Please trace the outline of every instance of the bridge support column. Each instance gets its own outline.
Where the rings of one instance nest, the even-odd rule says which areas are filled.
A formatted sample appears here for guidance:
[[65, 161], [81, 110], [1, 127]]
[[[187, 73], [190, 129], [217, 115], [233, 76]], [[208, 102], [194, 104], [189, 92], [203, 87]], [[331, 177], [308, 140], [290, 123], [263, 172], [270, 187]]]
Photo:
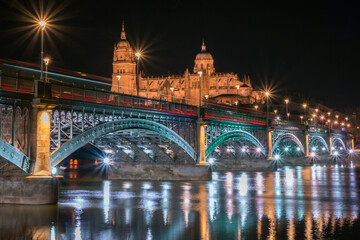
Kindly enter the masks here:
[[354, 137], [352, 137], [351, 140], [351, 149], [354, 150]]
[[198, 163], [203, 164], [207, 164], [206, 157], [205, 159], [206, 141], [206, 124], [200, 122], [198, 132], [199, 130], [198, 139], [198, 150], [197, 148], [198, 156]]
[[34, 108], [33, 111], [31, 123], [31, 159], [35, 160], [33, 171], [33, 175], [38, 176], [36, 175], [45, 176], [51, 176], [50, 155], [50, 115], [47, 110]]
[[270, 160], [274, 160], [273, 156], [272, 155], [272, 135], [273, 131], [271, 128], [270, 131], [269, 129], [267, 133], [268, 137], [267, 139], [268, 141], [268, 158], [266, 159]]
[[309, 157], [310, 156], [309, 151], [309, 135], [310, 135], [308, 131], [306, 131], [305, 134], [305, 157]]
[[333, 145], [332, 147], [333, 143], [333, 137], [331, 134], [329, 137], [329, 153], [331, 157], [333, 154], [333, 150], [332, 152], [333, 149]]

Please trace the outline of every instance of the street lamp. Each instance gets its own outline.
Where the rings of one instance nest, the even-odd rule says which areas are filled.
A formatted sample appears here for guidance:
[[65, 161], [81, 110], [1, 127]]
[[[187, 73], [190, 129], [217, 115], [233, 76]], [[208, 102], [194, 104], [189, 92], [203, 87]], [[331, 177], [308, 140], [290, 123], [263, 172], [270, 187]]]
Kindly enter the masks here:
[[301, 114], [300, 119], [301, 119], [301, 123], [302, 125], [303, 116]]
[[235, 86], [237, 90], [236, 91], [237, 96], [236, 101], [236, 109], [238, 112], [238, 105], [239, 101], [238, 96], [238, 91], [240, 87], [240, 85], [237, 85]]
[[256, 111], [258, 109], [258, 105], [256, 105], [254, 107]]
[[268, 124], [269, 118], [269, 98], [270, 94], [267, 90], [265, 93], [266, 99], [267, 110], [266, 121], [266, 125], [268, 129], [269, 126], [269, 122]]
[[285, 99], [286, 111], [286, 115], [288, 115], [288, 109], [289, 99]]
[[135, 53], [136, 59], [137, 57], [136, 72], [136, 84], [137, 96], [139, 96], [139, 60], [141, 56], [141, 54], [142, 53], [139, 52]]
[[304, 115], [306, 119], [306, 112], [307, 104], [303, 104], [304, 111]]
[[200, 108], [202, 104], [201, 89], [201, 79], [203, 72], [201, 71], [198, 72], [199, 76], [199, 106]]
[[119, 87], [119, 83], [121, 76], [119, 75], [115, 76], [117, 77], [118, 83], [118, 94], [120, 92]]
[[171, 100], [173, 103], [173, 96], [174, 88], [172, 87], [170, 87], [171, 93]]
[[206, 95], [204, 96], [206, 100], [205, 105], [206, 107], [207, 105], [207, 101], [209, 97], [209, 95]]
[[42, 21], [39, 22], [39, 24], [41, 28], [41, 71], [40, 80], [44, 79], [43, 78], [43, 65], [44, 51], [43, 46], [44, 48], [44, 34], [46, 23], [46, 22], [42, 20]]
[[50, 59], [48, 58], [44, 58], [45, 68], [45, 82], [49, 81], [48, 80], [47, 75], [48, 70], [48, 66]]
[[287, 115], [287, 118], [289, 122], [290, 113], [285, 114]]

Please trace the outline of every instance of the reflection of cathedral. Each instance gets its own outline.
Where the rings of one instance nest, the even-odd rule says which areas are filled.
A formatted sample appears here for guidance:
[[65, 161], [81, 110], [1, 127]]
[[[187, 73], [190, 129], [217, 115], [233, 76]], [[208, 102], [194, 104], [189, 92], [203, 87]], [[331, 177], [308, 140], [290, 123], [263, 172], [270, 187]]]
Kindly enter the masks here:
[[[262, 94], [258, 91], [254, 91], [251, 85], [249, 76], [244, 76], [242, 79], [233, 73], [223, 73], [215, 72], [214, 61], [211, 54], [206, 51], [206, 47], [203, 41], [201, 48], [201, 52], [196, 55], [194, 68], [191, 73], [187, 68], [183, 74], [162, 76], [157, 77], [140, 74], [139, 79], [139, 96], [168, 100], [190, 104], [197, 105], [199, 101], [199, 82], [201, 82], [201, 91], [202, 99], [207, 99], [218, 102], [232, 104], [236, 104], [237, 98], [240, 104], [251, 104], [258, 101], [263, 98]], [[134, 52], [130, 44], [126, 39], [123, 23], [121, 37], [121, 39], [114, 48], [113, 71], [112, 82], [112, 91], [121, 93], [137, 95], [136, 84], [136, 62]], [[199, 72], [203, 73], [200, 76]]]

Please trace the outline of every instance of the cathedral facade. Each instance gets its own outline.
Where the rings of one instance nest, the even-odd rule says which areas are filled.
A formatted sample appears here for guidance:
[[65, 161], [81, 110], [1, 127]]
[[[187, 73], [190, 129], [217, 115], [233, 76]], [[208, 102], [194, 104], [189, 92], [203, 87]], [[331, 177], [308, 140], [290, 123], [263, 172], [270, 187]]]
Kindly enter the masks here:
[[254, 91], [251, 85], [249, 76], [245, 76], [241, 78], [236, 74], [232, 73], [221, 73], [215, 71], [213, 56], [206, 50], [204, 40], [201, 47], [201, 52], [196, 55], [193, 70], [186, 69], [183, 74], [160, 76], [145, 76], [144, 73], [138, 74], [138, 81], [137, 78], [137, 61], [134, 50], [127, 40], [123, 24], [122, 26], [121, 39], [114, 47], [112, 86], [111, 91], [133, 95], [138, 95], [144, 97], [160, 99], [164, 100], [184, 103], [192, 105], [199, 105], [199, 96], [204, 101], [214, 102], [234, 105], [241, 104], [252, 104], [263, 101], [263, 94], [259, 91]]

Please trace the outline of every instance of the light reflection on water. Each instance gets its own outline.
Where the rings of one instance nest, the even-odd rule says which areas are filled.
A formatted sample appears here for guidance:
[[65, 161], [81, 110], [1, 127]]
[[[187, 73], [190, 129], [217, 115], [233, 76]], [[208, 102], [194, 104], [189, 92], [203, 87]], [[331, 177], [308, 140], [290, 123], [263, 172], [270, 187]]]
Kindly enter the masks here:
[[[324, 168], [319, 165], [309, 168], [283, 168], [276, 172], [213, 172], [213, 181], [176, 182], [156, 181], [111, 181], [71, 184], [63, 183], [61, 187], [59, 206], [0, 206], [0, 238], [11, 238], [12, 234], [28, 234], [45, 239], [238, 239], [242, 238], [251, 239], [316, 239], [320, 238], [333, 239], [353, 237], [360, 234], [358, 214], [359, 210], [358, 202], [359, 198], [360, 169], [340, 167]], [[19, 231], [26, 229], [29, 233]]]

